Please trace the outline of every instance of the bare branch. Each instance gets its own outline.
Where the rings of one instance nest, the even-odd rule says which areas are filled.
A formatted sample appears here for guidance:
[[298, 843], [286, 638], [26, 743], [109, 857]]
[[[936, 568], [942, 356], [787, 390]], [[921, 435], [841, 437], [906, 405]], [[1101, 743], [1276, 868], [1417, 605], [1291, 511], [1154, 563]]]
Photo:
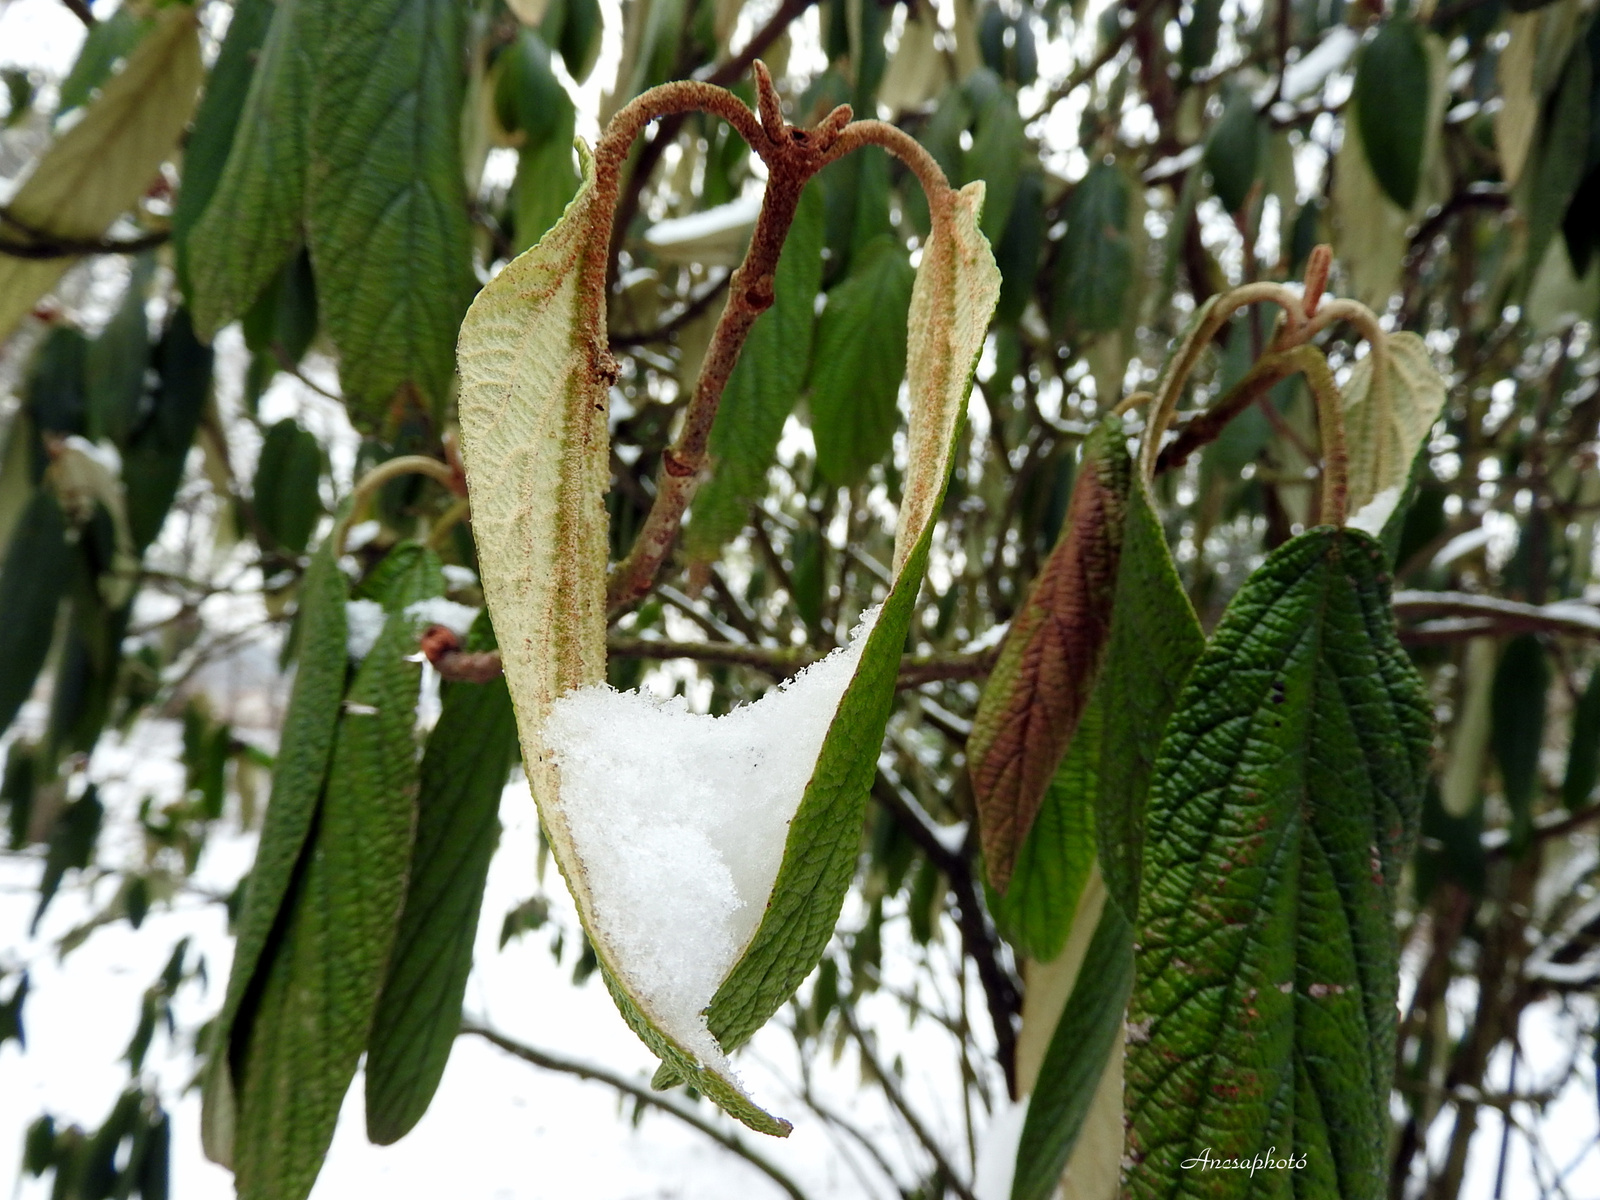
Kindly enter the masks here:
[[666, 1113], [689, 1125], [762, 1171], [795, 1200], [808, 1200], [807, 1195], [787, 1173], [736, 1135], [720, 1128], [700, 1115], [653, 1091], [648, 1085], [629, 1079], [601, 1066], [564, 1058], [551, 1052], [521, 1043], [467, 1018], [462, 1024], [460, 1033], [480, 1037], [515, 1057], [545, 1069], [573, 1075], [581, 1079], [603, 1083], [645, 1105]]

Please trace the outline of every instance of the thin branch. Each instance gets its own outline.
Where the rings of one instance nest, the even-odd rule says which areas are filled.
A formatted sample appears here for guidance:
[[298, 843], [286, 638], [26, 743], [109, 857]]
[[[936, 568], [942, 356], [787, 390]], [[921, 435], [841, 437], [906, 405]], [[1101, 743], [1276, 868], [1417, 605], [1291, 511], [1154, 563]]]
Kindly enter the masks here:
[[608, 336], [612, 348], [644, 345], [668, 340], [672, 335], [704, 313], [727, 289], [733, 277], [729, 271], [709, 285], [698, 296], [692, 296], [676, 314], [653, 329], [639, 332], [612, 333]]
[[1147, 9], [1153, 8], [1159, 0], [1140, 0], [1129, 6], [1133, 17], [1101, 49], [1093, 58], [1076, 70], [1051, 92], [1038, 115], [1042, 115], [1067, 98], [1080, 87], [1092, 80], [1099, 70], [1119, 54], [1133, 34], [1139, 19]]
[[469, 1019], [462, 1022], [462, 1034], [480, 1037], [515, 1057], [545, 1069], [573, 1075], [581, 1079], [603, 1083], [645, 1105], [666, 1113], [691, 1126], [763, 1172], [795, 1200], [808, 1200], [807, 1195], [787, 1173], [736, 1135], [724, 1130], [700, 1115], [653, 1091], [648, 1085], [629, 1079], [602, 1066], [569, 1059], [513, 1040]]
[[1491, 633], [1538, 632], [1588, 638], [1600, 638], [1600, 607], [1572, 599], [1541, 606], [1470, 593], [1403, 590], [1395, 592], [1393, 602], [1397, 615], [1417, 619], [1432, 616], [1446, 619], [1425, 622], [1402, 632], [1407, 641], [1445, 641]]
[[23, 220], [4, 207], [0, 207], [0, 223], [14, 229], [25, 237], [27, 241], [16, 241], [9, 238], [0, 238], [0, 255], [27, 260], [45, 260], [103, 254], [136, 254], [158, 247], [171, 239], [171, 230], [160, 230], [127, 239], [85, 238], [57, 234]]
[[[775, 680], [785, 680], [824, 656], [806, 647], [775, 648], [734, 641], [712, 642], [671, 641], [612, 633], [607, 640], [608, 653], [619, 657], [660, 661], [683, 660], [746, 666], [763, 672]], [[445, 679], [483, 682], [501, 674], [500, 652], [462, 653], [459, 639], [442, 626], [432, 626], [424, 634], [419, 648]], [[981, 678], [992, 668], [994, 650], [972, 653], [945, 653], [922, 656], [904, 656], [895, 688], [905, 690], [933, 681]]]
[[937, 1140], [928, 1131], [907, 1101], [894, 1078], [877, 1060], [867, 1035], [856, 1022], [848, 1005], [841, 1005], [838, 1010], [844, 1024], [856, 1042], [860, 1053], [892, 1105], [901, 1116], [933, 1160], [949, 1186], [961, 1200], [976, 1200], [970, 1185], [963, 1180], [945, 1155]]
[[63, 4], [84, 24], [86, 28], [93, 29], [98, 23], [89, 6], [87, 0], [62, 0]]

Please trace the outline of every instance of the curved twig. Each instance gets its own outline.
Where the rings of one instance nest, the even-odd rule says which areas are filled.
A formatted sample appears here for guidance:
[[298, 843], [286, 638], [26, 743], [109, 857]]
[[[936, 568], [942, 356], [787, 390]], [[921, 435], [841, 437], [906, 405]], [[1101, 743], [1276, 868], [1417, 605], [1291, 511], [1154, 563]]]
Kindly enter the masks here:
[[651, 1090], [648, 1085], [629, 1079], [604, 1067], [569, 1059], [516, 1041], [468, 1018], [461, 1025], [460, 1033], [479, 1037], [517, 1058], [545, 1069], [573, 1075], [581, 1079], [603, 1083], [645, 1105], [675, 1117], [718, 1143], [767, 1175], [794, 1200], [808, 1200], [807, 1195], [791, 1177], [773, 1162], [736, 1135], [722, 1129], [700, 1115]]
[[355, 485], [347, 500], [349, 507], [344, 517], [338, 521], [330, 535], [336, 556], [342, 554], [344, 541], [350, 527], [355, 524], [358, 515], [376, 491], [389, 481], [407, 474], [420, 474], [433, 479], [446, 488], [459, 494], [462, 480], [449, 465], [436, 459], [418, 455], [402, 455], [379, 464], [366, 473]]

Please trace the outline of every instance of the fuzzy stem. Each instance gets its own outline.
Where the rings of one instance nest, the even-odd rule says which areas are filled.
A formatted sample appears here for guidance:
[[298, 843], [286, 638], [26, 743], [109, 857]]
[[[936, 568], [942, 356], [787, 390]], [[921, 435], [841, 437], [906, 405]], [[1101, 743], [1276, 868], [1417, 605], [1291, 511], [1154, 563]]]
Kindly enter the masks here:
[[1284, 352], [1283, 356], [1304, 374], [1315, 400], [1323, 462], [1321, 522], [1341, 527], [1345, 524], [1348, 495], [1348, 459], [1342, 411], [1343, 399], [1324, 355], [1314, 346], [1302, 345]]
[[336, 555], [343, 553], [343, 544], [348, 531], [376, 491], [391, 480], [407, 474], [422, 474], [454, 492], [459, 487], [459, 479], [450, 466], [436, 459], [418, 455], [404, 455], [383, 462], [369, 470], [355, 485], [348, 498], [349, 508], [344, 518], [336, 523], [331, 535]]

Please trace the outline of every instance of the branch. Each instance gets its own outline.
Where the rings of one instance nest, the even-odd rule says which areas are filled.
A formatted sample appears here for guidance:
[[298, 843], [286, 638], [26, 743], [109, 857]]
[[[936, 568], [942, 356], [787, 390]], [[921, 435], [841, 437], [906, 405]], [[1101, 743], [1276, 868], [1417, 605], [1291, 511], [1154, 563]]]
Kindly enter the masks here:
[[669, 1114], [694, 1128], [759, 1169], [775, 1182], [794, 1200], [808, 1200], [806, 1194], [792, 1178], [763, 1154], [746, 1144], [738, 1136], [720, 1128], [700, 1115], [655, 1092], [646, 1085], [629, 1079], [601, 1066], [568, 1059], [515, 1041], [487, 1027], [468, 1019], [462, 1022], [461, 1033], [480, 1037], [513, 1056], [545, 1069], [573, 1075], [584, 1080], [601, 1082], [645, 1105]]
[[1401, 632], [1404, 640], [1412, 642], [1447, 641], [1489, 634], [1535, 632], [1600, 639], [1600, 607], [1571, 599], [1541, 606], [1470, 593], [1403, 590], [1393, 594], [1395, 614], [1415, 619], [1431, 616], [1443, 618], [1424, 622]]
[[29, 260], [44, 260], [102, 254], [136, 254], [158, 247], [171, 239], [171, 230], [160, 230], [127, 239], [86, 238], [59, 235], [18, 218], [8, 208], [0, 207], [0, 223], [16, 230], [29, 240], [18, 241], [0, 237], [0, 255]]
[[[675, 641], [611, 634], [607, 640], [608, 652], [618, 657], [662, 661], [681, 659], [752, 667], [781, 682], [824, 656], [807, 648], [772, 648], [740, 642], [703, 642]], [[446, 681], [485, 682], [503, 673], [499, 651], [472, 653], [462, 651], [460, 637], [442, 625], [425, 629], [418, 647]], [[908, 690], [929, 682], [982, 678], [991, 670], [997, 649], [970, 653], [948, 653], [902, 657], [896, 690]]]
[[856, 1022], [849, 1005], [840, 1005], [839, 1010], [841, 1018], [856, 1042], [860, 1053], [878, 1081], [888, 1099], [932, 1158], [950, 1188], [962, 1200], [976, 1200], [970, 1185], [964, 1182], [906, 1100], [893, 1076], [879, 1064], [865, 1034]]
[[86, 28], [93, 29], [98, 23], [91, 10], [86, 0], [62, 0], [63, 4], [84, 24]]
[[1039, 111], [1039, 115], [1049, 112], [1057, 104], [1064, 100], [1080, 87], [1092, 80], [1099, 70], [1112, 60], [1126, 45], [1145, 10], [1153, 7], [1157, 0], [1138, 0], [1127, 6], [1133, 17], [1101, 49], [1091, 60], [1077, 69], [1052, 91]]

